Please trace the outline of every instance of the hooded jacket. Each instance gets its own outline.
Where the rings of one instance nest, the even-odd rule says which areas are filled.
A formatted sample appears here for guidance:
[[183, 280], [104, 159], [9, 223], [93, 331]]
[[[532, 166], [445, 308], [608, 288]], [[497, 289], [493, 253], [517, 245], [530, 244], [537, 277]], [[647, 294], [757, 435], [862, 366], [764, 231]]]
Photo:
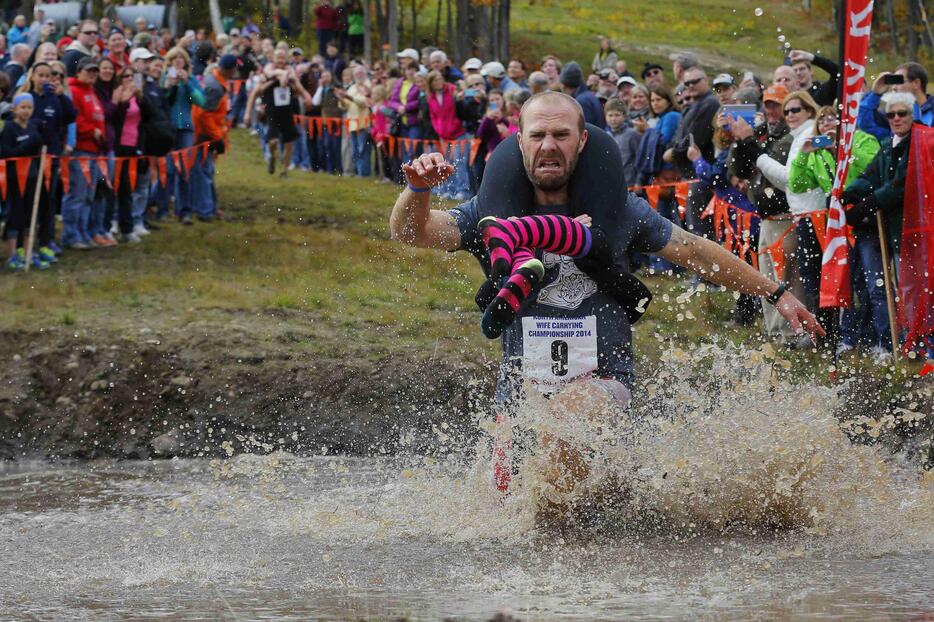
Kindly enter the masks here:
[[[76, 150], [96, 154], [101, 153], [104, 142], [103, 138], [106, 131], [103, 107], [96, 93], [93, 85], [84, 83], [75, 78], [69, 78], [68, 82], [74, 107], [77, 115], [76, 122]], [[94, 135], [96, 129], [100, 131], [101, 139], [96, 139]]]

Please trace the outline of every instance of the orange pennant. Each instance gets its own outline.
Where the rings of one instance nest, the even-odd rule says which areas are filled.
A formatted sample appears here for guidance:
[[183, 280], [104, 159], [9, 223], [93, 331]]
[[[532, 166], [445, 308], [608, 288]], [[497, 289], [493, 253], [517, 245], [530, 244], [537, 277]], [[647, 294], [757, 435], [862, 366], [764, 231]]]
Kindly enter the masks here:
[[186, 178], [192, 167], [195, 156], [194, 152], [194, 148], [189, 148], [181, 151], [181, 156], [185, 172], [186, 172]]
[[474, 164], [475, 160], [482, 142], [479, 138], [471, 140], [470, 149], [469, 164], [472, 165]]
[[114, 193], [117, 193], [119, 189], [123, 166], [126, 158], [120, 157], [116, 157], [115, 162], [113, 188]]
[[657, 207], [659, 199], [660, 187], [653, 185], [651, 186], [645, 186], [644, 189], [646, 196], [648, 202], [653, 209], [657, 210]]
[[178, 174], [183, 175], [187, 179], [189, 174], [183, 169], [181, 161], [181, 151], [177, 150], [170, 153]]
[[31, 157], [22, 157], [20, 158], [11, 158], [15, 163], [18, 187], [22, 196], [26, 196], [29, 171], [32, 159]]
[[167, 187], [167, 166], [165, 158], [159, 157], [161, 158], [154, 158], [159, 181], [162, 187], [165, 188]]
[[90, 162], [88, 158], [82, 157], [77, 158], [79, 166], [89, 186], [91, 183], [91, 179]]
[[100, 173], [108, 187], [113, 188], [112, 184], [109, 178], [108, 168], [107, 163], [107, 157], [98, 157], [97, 161]]
[[828, 213], [825, 209], [824, 211], [813, 212], [810, 215], [816, 237], [823, 252], [826, 247], [826, 234]]
[[71, 158], [66, 157], [62, 157], [60, 161], [60, 172], [62, 183], [62, 192], [67, 195], [70, 185], [70, 164]]
[[0, 168], [0, 197], [4, 200], [6, 199], [7, 191], [7, 167], [4, 162]]
[[48, 193], [51, 189], [52, 171], [53, 157], [48, 155], [45, 160], [44, 166], [43, 175], [46, 191]]
[[139, 158], [131, 157], [127, 158], [128, 174], [128, 179], [131, 191], [136, 190], [138, 174]]

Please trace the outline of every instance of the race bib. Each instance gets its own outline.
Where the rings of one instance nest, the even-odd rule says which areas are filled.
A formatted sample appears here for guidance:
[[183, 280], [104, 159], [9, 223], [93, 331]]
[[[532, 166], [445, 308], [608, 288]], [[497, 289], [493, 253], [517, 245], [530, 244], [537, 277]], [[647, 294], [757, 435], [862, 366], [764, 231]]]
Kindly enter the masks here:
[[573, 318], [522, 317], [523, 339], [523, 370], [525, 375], [533, 381], [542, 385], [542, 390], [550, 390], [550, 386], [596, 371], [598, 363], [596, 316], [592, 315], [585, 317]]
[[276, 107], [287, 106], [291, 103], [291, 90], [287, 87], [277, 87], [273, 89], [274, 100], [274, 104]]

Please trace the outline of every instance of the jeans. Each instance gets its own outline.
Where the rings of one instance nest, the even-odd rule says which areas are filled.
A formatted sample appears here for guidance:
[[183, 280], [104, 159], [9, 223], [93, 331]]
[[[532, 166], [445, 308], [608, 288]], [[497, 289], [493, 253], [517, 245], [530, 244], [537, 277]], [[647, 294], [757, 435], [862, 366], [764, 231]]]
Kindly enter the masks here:
[[311, 155], [309, 149], [307, 131], [303, 124], [298, 124], [299, 138], [293, 143], [292, 162], [296, 167], [302, 170], [311, 170]]
[[892, 344], [885, 287], [883, 273], [883, 266], [880, 243], [877, 234], [873, 232], [863, 232], [855, 231], [856, 243], [855, 249], [864, 275], [864, 281], [868, 297], [873, 331], [873, 344], [891, 350]]
[[444, 185], [446, 193], [452, 197], [457, 195], [468, 196], [470, 191], [469, 168], [470, 141], [471, 137], [469, 134], [463, 134], [455, 140], [460, 141], [467, 141], [461, 144], [454, 144], [449, 147], [449, 152], [447, 155], [452, 159], [455, 166], [454, 174], [450, 177]]
[[[94, 200], [91, 213], [89, 220], [89, 232], [92, 237], [99, 235], [105, 236], [109, 234], [110, 230], [110, 223], [107, 218], [108, 202], [113, 201], [113, 189], [105, 187], [99, 197]], [[107, 171], [111, 184], [115, 183], [114, 176], [114, 156], [111, 152], [107, 157]]]
[[199, 218], [210, 219], [214, 217], [216, 206], [213, 186], [214, 174], [214, 153], [209, 151], [207, 157], [203, 158], [201, 150], [198, 150], [197, 157], [191, 171], [191, 182], [192, 208]]
[[[167, 191], [174, 191], [176, 216], [181, 217], [192, 214], [192, 203], [191, 174], [187, 172], [176, 170], [173, 158], [167, 158]], [[189, 148], [194, 145], [194, 132], [190, 130], [176, 130], [174, 150]]]
[[322, 148], [321, 157], [323, 169], [329, 173], [341, 173], [341, 135], [333, 133], [327, 129], [323, 129], [319, 144]]
[[371, 175], [372, 144], [370, 140], [370, 134], [368, 130], [357, 130], [350, 133], [355, 171], [357, 175], [367, 177]]
[[101, 178], [100, 170], [95, 160], [89, 160], [90, 184], [85, 177], [77, 157], [97, 157], [98, 154], [79, 151], [74, 151], [73, 158], [69, 162], [69, 186], [67, 194], [63, 197], [62, 208], [63, 229], [62, 244], [66, 246], [77, 243], [88, 243], [91, 238], [89, 227], [89, 220], [93, 205], [94, 194], [98, 183]]
[[248, 98], [246, 83], [240, 85], [240, 89], [234, 97], [232, 103], [231, 115], [232, 125], [235, 127], [241, 123], [244, 115]]
[[148, 205], [150, 194], [150, 174], [148, 162], [140, 159], [138, 167], [137, 183], [132, 193], [132, 217], [134, 226], [140, 225], [144, 225], [144, 216]]
[[841, 324], [841, 335], [843, 343], [854, 347], [858, 345], [872, 346], [875, 341], [875, 333], [872, 322], [870, 303], [863, 270], [855, 247], [850, 247], [849, 252], [850, 282], [854, 306], [842, 309]]

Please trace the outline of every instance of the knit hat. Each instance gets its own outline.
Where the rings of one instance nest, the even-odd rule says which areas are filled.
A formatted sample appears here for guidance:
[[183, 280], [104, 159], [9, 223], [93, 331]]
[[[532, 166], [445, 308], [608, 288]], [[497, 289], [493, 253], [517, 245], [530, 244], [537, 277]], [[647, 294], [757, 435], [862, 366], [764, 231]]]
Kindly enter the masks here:
[[575, 89], [580, 87], [584, 83], [584, 78], [582, 70], [579, 64], [575, 61], [571, 61], [562, 68], [559, 78], [560, 83], [568, 88]]
[[29, 93], [20, 93], [13, 98], [12, 103], [13, 107], [15, 107], [22, 103], [26, 101], [33, 103], [34, 101], [33, 96]]

